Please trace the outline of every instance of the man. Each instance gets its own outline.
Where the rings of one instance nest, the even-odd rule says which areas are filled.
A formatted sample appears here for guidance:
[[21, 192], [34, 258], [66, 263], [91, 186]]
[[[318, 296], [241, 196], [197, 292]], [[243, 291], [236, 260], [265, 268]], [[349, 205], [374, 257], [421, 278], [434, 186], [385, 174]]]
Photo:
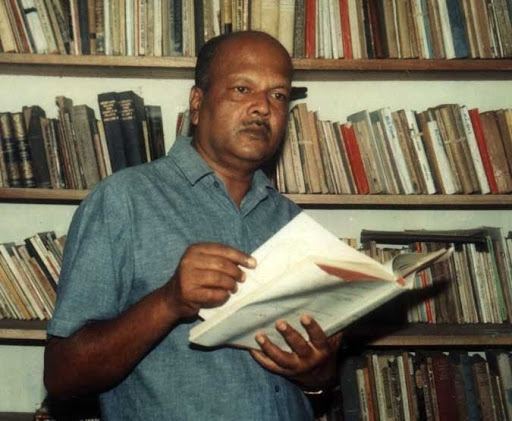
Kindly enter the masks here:
[[103, 418], [108, 419], [179, 420], [300, 420], [313, 418], [305, 391], [323, 388], [334, 375], [335, 357], [339, 337], [328, 339], [313, 319], [305, 315], [302, 321], [310, 337], [304, 338], [281, 320], [276, 325], [293, 352], [282, 351], [262, 333], [256, 338], [261, 350], [247, 351], [227, 347], [213, 350], [193, 348], [188, 342], [188, 333], [200, 308], [221, 305], [244, 279], [240, 266], [251, 268], [257, 263], [248, 255], [301, 210], [273, 189], [259, 167], [274, 155], [284, 134], [291, 88], [292, 64], [286, 50], [272, 37], [260, 32], [241, 32], [210, 40], [199, 54], [195, 83], [190, 96], [191, 121], [195, 127], [193, 140], [178, 137], [167, 158], [120, 172], [101, 183], [80, 206], [71, 224], [59, 288], [59, 298], [53, 319], [48, 327], [49, 339], [45, 354], [45, 383], [50, 395], [63, 397], [99, 392]]

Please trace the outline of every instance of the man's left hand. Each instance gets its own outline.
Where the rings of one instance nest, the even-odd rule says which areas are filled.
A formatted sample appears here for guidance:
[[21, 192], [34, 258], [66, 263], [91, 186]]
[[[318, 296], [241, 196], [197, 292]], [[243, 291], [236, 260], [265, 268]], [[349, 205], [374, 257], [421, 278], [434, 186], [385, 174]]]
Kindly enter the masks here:
[[283, 337], [290, 348], [291, 352], [283, 350], [275, 344], [264, 334], [257, 334], [256, 339], [262, 350], [251, 350], [252, 357], [265, 368], [273, 372], [284, 376], [297, 383], [305, 390], [311, 390], [322, 389], [332, 381], [336, 372], [336, 354], [341, 341], [341, 332], [329, 338], [315, 320], [307, 315], [303, 315], [301, 321], [308, 335], [308, 339], [304, 338], [301, 334], [284, 321], [280, 320], [276, 322], [276, 328]]

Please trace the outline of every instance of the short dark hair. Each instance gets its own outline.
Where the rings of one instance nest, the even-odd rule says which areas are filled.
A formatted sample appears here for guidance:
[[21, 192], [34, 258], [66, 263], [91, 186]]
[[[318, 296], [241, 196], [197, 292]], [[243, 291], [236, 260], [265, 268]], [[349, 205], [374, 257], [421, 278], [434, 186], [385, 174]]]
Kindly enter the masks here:
[[287, 54], [286, 49], [273, 37], [266, 33], [258, 31], [242, 31], [238, 32], [235, 32], [223, 34], [212, 38], [205, 43], [199, 51], [195, 68], [195, 86], [204, 91], [208, 90], [210, 83], [210, 78], [211, 64], [220, 46], [226, 41], [240, 37], [243, 37], [251, 34], [261, 37], [266, 37], [272, 40], [283, 49], [283, 52]]
[[229, 34], [223, 34], [212, 38], [203, 45], [199, 52], [195, 68], [195, 85], [205, 92], [208, 88], [210, 83], [210, 67], [219, 46], [226, 40], [232, 38], [232, 34], [228, 33]]

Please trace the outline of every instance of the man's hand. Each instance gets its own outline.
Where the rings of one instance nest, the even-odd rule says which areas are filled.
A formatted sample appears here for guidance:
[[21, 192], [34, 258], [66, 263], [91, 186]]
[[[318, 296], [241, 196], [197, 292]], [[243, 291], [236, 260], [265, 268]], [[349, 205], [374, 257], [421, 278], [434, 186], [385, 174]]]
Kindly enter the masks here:
[[213, 243], [198, 243], [188, 247], [181, 259], [176, 271], [165, 287], [169, 297], [169, 304], [181, 318], [191, 317], [197, 314], [201, 307], [213, 307], [223, 304], [237, 289], [237, 283], [244, 281], [245, 275], [239, 266], [254, 268], [256, 264], [254, 258], [234, 248], [225, 245]]
[[262, 350], [251, 350], [252, 356], [264, 367], [273, 372], [284, 376], [297, 383], [306, 390], [321, 389], [330, 383], [336, 372], [336, 354], [341, 341], [341, 333], [328, 338], [316, 321], [309, 316], [305, 315], [301, 317], [301, 322], [308, 335], [308, 340], [284, 321], [280, 320], [276, 322], [276, 328], [281, 334], [291, 349], [291, 352], [284, 351], [273, 343], [263, 334], [257, 334], [256, 339]]

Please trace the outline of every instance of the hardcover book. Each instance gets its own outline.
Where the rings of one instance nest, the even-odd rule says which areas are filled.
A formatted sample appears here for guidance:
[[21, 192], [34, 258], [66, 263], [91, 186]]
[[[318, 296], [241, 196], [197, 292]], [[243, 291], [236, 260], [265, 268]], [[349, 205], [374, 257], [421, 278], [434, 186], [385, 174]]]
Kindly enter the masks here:
[[257, 347], [254, 334], [263, 330], [274, 343], [286, 349], [287, 345], [274, 327], [276, 320], [283, 319], [304, 335], [306, 334], [299, 321], [301, 314], [309, 314], [319, 323], [327, 335], [331, 335], [398, 295], [413, 288], [414, 273], [450, 255], [452, 249], [442, 249], [429, 254], [417, 253], [405, 253], [386, 263], [382, 264], [346, 244], [316, 222], [305, 213], [301, 213], [252, 254], [259, 263], [255, 269], [246, 271], [246, 280], [224, 305], [214, 308], [201, 310], [199, 314], [205, 321], [191, 328], [189, 340], [194, 343], [205, 346], [233, 345], [252, 348]]

